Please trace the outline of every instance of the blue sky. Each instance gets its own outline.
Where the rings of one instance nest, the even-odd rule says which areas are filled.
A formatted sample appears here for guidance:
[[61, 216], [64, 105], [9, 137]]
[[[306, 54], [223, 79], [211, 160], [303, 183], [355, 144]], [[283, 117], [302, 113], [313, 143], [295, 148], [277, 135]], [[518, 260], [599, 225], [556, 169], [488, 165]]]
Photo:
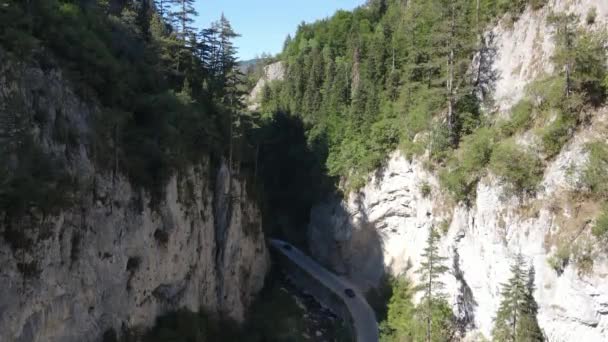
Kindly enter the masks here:
[[297, 27], [302, 21], [310, 22], [330, 16], [338, 9], [352, 9], [364, 3], [366, 0], [196, 0], [196, 7], [199, 14], [197, 21], [197, 27], [208, 27], [211, 22], [217, 20], [223, 12], [231, 22], [235, 30], [243, 36], [236, 40], [236, 44], [239, 48], [239, 57], [244, 60], [250, 59], [264, 52], [275, 54], [281, 51], [286, 35], [295, 33]]

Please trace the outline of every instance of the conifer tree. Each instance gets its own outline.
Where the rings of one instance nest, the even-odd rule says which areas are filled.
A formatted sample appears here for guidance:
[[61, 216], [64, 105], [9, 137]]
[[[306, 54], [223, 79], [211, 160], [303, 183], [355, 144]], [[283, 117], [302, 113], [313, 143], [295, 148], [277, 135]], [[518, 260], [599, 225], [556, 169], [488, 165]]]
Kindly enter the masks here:
[[555, 31], [556, 51], [553, 57], [554, 62], [558, 68], [562, 69], [565, 74], [566, 85], [565, 90], [566, 99], [572, 95], [572, 80], [571, 76], [575, 61], [575, 36], [578, 23], [578, 16], [571, 13], [561, 13], [559, 14], [553, 13], [548, 20], [551, 25], [555, 27]]
[[[440, 237], [434, 226], [429, 229], [429, 235], [427, 239], [427, 244], [423, 251], [420, 269], [416, 272], [420, 275], [420, 284], [415, 289], [423, 294], [418, 310], [424, 321], [426, 330], [425, 339], [426, 342], [437, 341], [451, 334], [451, 324], [449, 317], [446, 321], [445, 315], [440, 314], [446, 306], [445, 295], [443, 292], [444, 285], [439, 278], [449, 270], [444, 264], [447, 258], [440, 255], [438, 245]], [[446, 327], [440, 330], [438, 326]], [[443, 322], [436, 322], [437, 318]]]
[[173, 6], [173, 11], [169, 13], [175, 20], [178, 26], [178, 35], [181, 40], [185, 42], [192, 36], [194, 35], [194, 27], [191, 26], [194, 21], [194, 17], [198, 16], [198, 13], [194, 7], [195, 0], [172, 0]]
[[565, 87], [564, 92], [567, 108], [571, 110], [576, 109], [583, 101], [598, 105], [605, 101], [606, 91], [603, 81], [607, 71], [606, 61], [607, 53], [607, 35], [605, 30], [599, 30], [595, 32], [589, 32], [578, 27], [579, 17], [570, 13], [553, 13], [549, 18], [549, 22], [554, 28], [554, 40], [556, 44], [556, 49], [552, 60], [565, 80]]
[[421, 331], [421, 327], [420, 323], [416, 321], [416, 309], [412, 301], [413, 293], [410, 282], [406, 279], [394, 279], [392, 286], [392, 295], [388, 304], [387, 320], [385, 326], [381, 327], [384, 336], [390, 336], [389, 341], [414, 341], [416, 337], [420, 337]]
[[[234, 39], [240, 36], [233, 29], [228, 19], [222, 13], [222, 15], [219, 21], [216, 25], [216, 29], [218, 33], [218, 50], [216, 56], [216, 62], [217, 74], [221, 87], [225, 89], [224, 96], [230, 91], [236, 91], [236, 89], [230, 87], [236, 84], [235, 79], [236, 78], [240, 77], [240, 73], [237, 69], [237, 49], [234, 45]], [[234, 93], [229, 95], [234, 101]], [[229, 102], [230, 98], [225, 98], [225, 102]]]
[[534, 272], [532, 268], [527, 269], [522, 255], [518, 254], [511, 268], [511, 277], [506, 284], [503, 284], [502, 296], [502, 300], [495, 319], [495, 325], [492, 333], [494, 342], [540, 342], [545, 340], [536, 318], [538, 308], [533, 296], [534, 286]]
[[170, 13], [170, 9], [171, 5], [173, 2], [173, 0], [155, 0], [154, 3], [156, 10], [161, 17], [162, 18], [168, 21], [168, 17]]

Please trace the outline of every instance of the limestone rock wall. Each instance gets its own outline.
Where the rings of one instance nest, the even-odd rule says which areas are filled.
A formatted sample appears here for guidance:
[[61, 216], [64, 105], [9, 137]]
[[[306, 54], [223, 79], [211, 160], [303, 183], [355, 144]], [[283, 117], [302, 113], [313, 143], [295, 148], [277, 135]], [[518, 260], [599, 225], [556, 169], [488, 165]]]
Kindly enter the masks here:
[[263, 77], [259, 80], [248, 96], [247, 100], [248, 104], [248, 109], [252, 111], [258, 110], [260, 106], [261, 98], [264, 87], [271, 82], [283, 80], [286, 72], [284, 63], [280, 61], [268, 65], [264, 67], [264, 73]]
[[[99, 341], [106, 330], [113, 329], [120, 334], [123, 329], [143, 328], [152, 325], [159, 314], [184, 307], [194, 311], [201, 309], [243, 321], [246, 309], [262, 286], [269, 267], [269, 257], [262, 231], [260, 210], [246, 190], [246, 180], [238, 175], [230, 175], [225, 162], [213, 162], [208, 158], [171, 179], [158, 203], [152, 205], [150, 196], [132, 186], [126, 178], [97, 168], [90, 158], [90, 138], [93, 115], [98, 109], [93, 100], [83, 100], [57, 70], [7, 63], [1, 58], [0, 69], [0, 115], [20, 117], [44, 149], [65, 160], [68, 169], [80, 184], [70, 206], [53, 215], [43, 215], [33, 210], [17, 226], [27, 244], [10, 242], [8, 223], [0, 216], [0, 341], [41, 342]], [[53, 138], [59, 121], [77, 138], [62, 144]], [[44, 125], [38, 123], [44, 117]]]

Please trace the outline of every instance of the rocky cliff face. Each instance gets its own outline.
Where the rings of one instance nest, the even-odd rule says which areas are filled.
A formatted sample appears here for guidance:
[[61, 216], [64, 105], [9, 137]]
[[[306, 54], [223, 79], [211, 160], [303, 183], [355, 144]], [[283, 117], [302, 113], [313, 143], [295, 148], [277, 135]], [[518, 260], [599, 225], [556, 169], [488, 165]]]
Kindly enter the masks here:
[[268, 65], [264, 67], [264, 72], [262, 77], [257, 83], [248, 96], [247, 100], [249, 104], [248, 109], [252, 111], [255, 111], [259, 109], [261, 100], [262, 93], [266, 85], [274, 81], [283, 80], [286, 72], [284, 63], [280, 61]]
[[[93, 115], [98, 109], [93, 101], [84, 101], [57, 70], [5, 63], [0, 66], [0, 109], [1, 116], [19, 116], [43, 149], [65, 160], [69, 173], [77, 178], [79, 185], [70, 205], [54, 215], [44, 215], [33, 209], [19, 222], [20, 242], [15, 241], [4, 218], [0, 223], [0, 341], [48, 342], [98, 341], [105, 331], [151, 326], [158, 315], [183, 307], [196, 311], [200, 309], [242, 321], [246, 309], [262, 286], [269, 266], [269, 257], [262, 232], [260, 211], [246, 190], [246, 180], [230, 173], [225, 163], [207, 159], [170, 179], [159, 202], [151, 207], [149, 195], [131, 185], [125, 177], [97, 169], [90, 157], [91, 145], [90, 137]], [[71, 138], [63, 144], [53, 137], [60, 125], [69, 129]]]
[[[371, 175], [365, 187], [345, 200], [330, 199], [313, 209], [309, 231], [311, 252], [319, 260], [356, 281], [363, 289], [379, 284], [385, 270], [392, 274], [407, 274], [414, 280], [430, 225], [443, 229], [441, 253], [449, 258], [451, 269], [443, 280], [458, 318], [472, 336], [480, 332], [489, 338], [500, 299], [501, 284], [509, 278], [509, 267], [519, 251], [535, 269], [535, 298], [539, 305], [539, 322], [549, 341], [608, 341], [608, 260], [602, 246], [598, 246], [590, 235], [590, 228], [598, 210], [598, 204], [571, 196], [578, 186], [578, 172], [586, 159], [584, 147], [587, 142], [599, 139], [608, 139], [608, 110], [602, 109], [593, 114], [592, 123], [579, 130], [558, 156], [548, 164], [539, 192], [532, 198], [513, 197], [503, 190], [503, 185], [491, 174], [482, 179], [476, 190], [476, 200], [469, 206], [455, 205], [439, 187], [437, 174], [424, 168], [421, 159], [407, 160], [397, 151], [392, 155], [385, 167]], [[598, 12], [597, 26], [605, 25], [608, 14], [608, 3], [594, 0], [574, 1], [549, 1], [548, 7], [539, 11], [527, 10], [512, 27], [503, 23], [493, 30], [496, 53], [493, 63], [497, 76], [495, 96], [497, 109], [505, 110], [522, 97], [525, 86], [544, 72], [552, 69], [550, 61], [553, 45], [546, 21], [550, 10], [569, 10], [584, 16], [591, 7], [596, 7]], [[560, 244], [574, 247], [579, 256], [573, 256], [563, 270], [557, 270], [548, 263]], [[430, 194], [423, 194], [421, 187], [426, 184], [432, 189]], [[592, 267], [583, 265], [591, 260]], [[529, 139], [520, 137], [522, 143]]]

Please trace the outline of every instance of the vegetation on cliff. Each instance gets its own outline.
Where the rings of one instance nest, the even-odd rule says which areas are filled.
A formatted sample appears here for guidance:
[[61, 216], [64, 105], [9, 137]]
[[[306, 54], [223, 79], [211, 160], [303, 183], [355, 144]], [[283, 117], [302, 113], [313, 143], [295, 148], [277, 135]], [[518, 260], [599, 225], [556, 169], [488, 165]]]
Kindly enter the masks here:
[[[191, 25], [195, 13], [189, 0], [186, 7], [174, 6], [167, 8], [167, 4], [177, 5], [176, 1], [165, 1], [158, 10], [150, 1], [97, 1], [41, 0], [23, 1], [7, 0], [0, 7], [0, 44], [6, 52], [7, 58], [17, 68], [37, 67], [43, 70], [62, 70], [79, 98], [98, 109], [90, 123], [91, 133], [84, 137], [66, 123], [63, 130], [53, 127], [55, 144], [66, 147], [67, 153], [83, 144], [98, 167], [116, 176], [119, 172], [128, 175], [133, 184], [143, 187], [154, 195], [158, 194], [173, 173], [209, 154], [217, 156], [237, 154], [234, 145], [241, 133], [240, 101], [242, 92], [236, 58], [236, 49], [232, 43], [236, 35], [227, 19], [223, 17], [210, 28], [197, 32]], [[26, 158], [38, 149], [49, 163], [65, 163], [65, 157], [40, 150], [41, 140], [33, 134], [34, 127], [43, 128], [52, 124], [44, 110], [31, 114], [31, 106], [15, 93], [10, 95], [15, 100], [12, 106], [2, 109], [1, 152], [0, 172], [6, 176], [0, 184], [0, 202], [12, 202], [13, 206], [1, 206], [9, 218], [21, 215], [26, 207], [58, 207], [63, 201], [53, 200], [53, 194], [63, 194], [62, 198], [69, 200], [70, 189], [62, 185], [62, 172], [57, 171], [58, 176], [38, 177]], [[27, 184], [39, 191], [27, 191]]]
[[[400, 146], [407, 156], [430, 151], [431, 162], [446, 170], [442, 184], [459, 200], [470, 200], [472, 190], [488, 165], [489, 159], [483, 158], [473, 165], [463, 160], [475, 144], [474, 140], [492, 137], [491, 146], [533, 126], [540, 117], [547, 118], [550, 113], [557, 113], [557, 118], [537, 132], [542, 142], [544, 158], [553, 158], [582, 122], [588, 109], [604, 103], [606, 94], [605, 32], [584, 28], [572, 14], [556, 13], [550, 16], [549, 25], [555, 32], [556, 51], [553, 58], [557, 72], [529, 89], [530, 97], [513, 108], [511, 120], [503, 122], [493, 116], [491, 101], [492, 88], [496, 78], [491, 66], [495, 48], [484, 34], [487, 27], [501, 18], [506, 21], [516, 21], [529, 4], [533, 9], [541, 9], [547, 1], [524, 1], [442, 0], [424, 1], [374, 0], [352, 12], [341, 11], [328, 19], [300, 26], [296, 35], [286, 41], [281, 58], [287, 65], [286, 81], [271, 83], [264, 91], [262, 112], [269, 113], [280, 111], [296, 114], [305, 122], [310, 145], [324, 143], [328, 149], [326, 165], [329, 174], [347, 179], [348, 189], [356, 189], [365, 183], [367, 175], [382, 164], [389, 152]], [[513, 184], [507, 176], [504, 181], [521, 189], [522, 184]], [[531, 191], [536, 187], [531, 184], [520, 190]], [[490, 157], [493, 151], [490, 147], [483, 153]], [[516, 174], [515, 178], [526, 178], [528, 174]], [[470, 68], [474, 54], [477, 62]]]
[[[326, 141], [328, 146], [327, 167], [330, 175], [348, 178], [353, 189], [363, 184], [365, 176], [383, 162], [388, 152], [400, 145], [410, 152], [422, 150], [416, 146], [428, 147], [437, 159], [443, 159], [449, 154], [444, 151], [457, 147], [462, 138], [482, 125], [480, 98], [486, 98], [491, 90], [493, 76], [490, 67], [492, 48], [483, 36], [486, 26], [502, 14], [509, 12], [515, 17], [524, 9], [528, 1], [433, 0], [429, 1], [374, 0], [352, 12], [341, 11], [331, 18], [314, 23], [300, 26], [294, 38], [287, 41], [281, 59], [287, 63], [287, 76], [285, 81], [269, 85], [264, 92], [263, 112], [285, 111], [299, 115], [307, 125], [310, 142]], [[474, 71], [468, 67], [474, 54], [479, 54], [481, 61]], [[433, 133], [426, 139], [417, 138], [418, 134], [425, 131]], [[539, 7], [545, 2], [532, 0], [534, 7]]]
[[514, 341], [536, 341], [541, 342], [545, 340], [543, 333], [540, 328], [537, 321], [538, 306], [533, 296], [534, 288], [534, 271], [533, 267], [527, 268], [524, 259], [522, 255], [518, 255], [514, 263], [511, 268], [511, 277], [506, 284], [503, 284], [502, 295], [502, 300], [495, 319], [495, 325], [492, 333], [493, 337], [493, 341], [499, 342]]
[[[456, 320], [453, 314], [452, 309], [443, 292], [444, 285], [441, 278], [449, 269], [444, 265], [446, 258], [439, 254], [439, 234], [433, 226], [429, 231], [427, 243], [422, 255], [423, 260], [417, 272], [420, 277], [418, 286], [413, 287], [406, 278], [400, 277], [392, 281], [392, 295], [388, 303], [386, 320], [381, 325], [381, 341], [426, 341], [430, 342], [451, 341], [456, 335]], [[413, 305], [413, 298], [416, 292], [420, 292], [422, 296], [418, 305]]]

